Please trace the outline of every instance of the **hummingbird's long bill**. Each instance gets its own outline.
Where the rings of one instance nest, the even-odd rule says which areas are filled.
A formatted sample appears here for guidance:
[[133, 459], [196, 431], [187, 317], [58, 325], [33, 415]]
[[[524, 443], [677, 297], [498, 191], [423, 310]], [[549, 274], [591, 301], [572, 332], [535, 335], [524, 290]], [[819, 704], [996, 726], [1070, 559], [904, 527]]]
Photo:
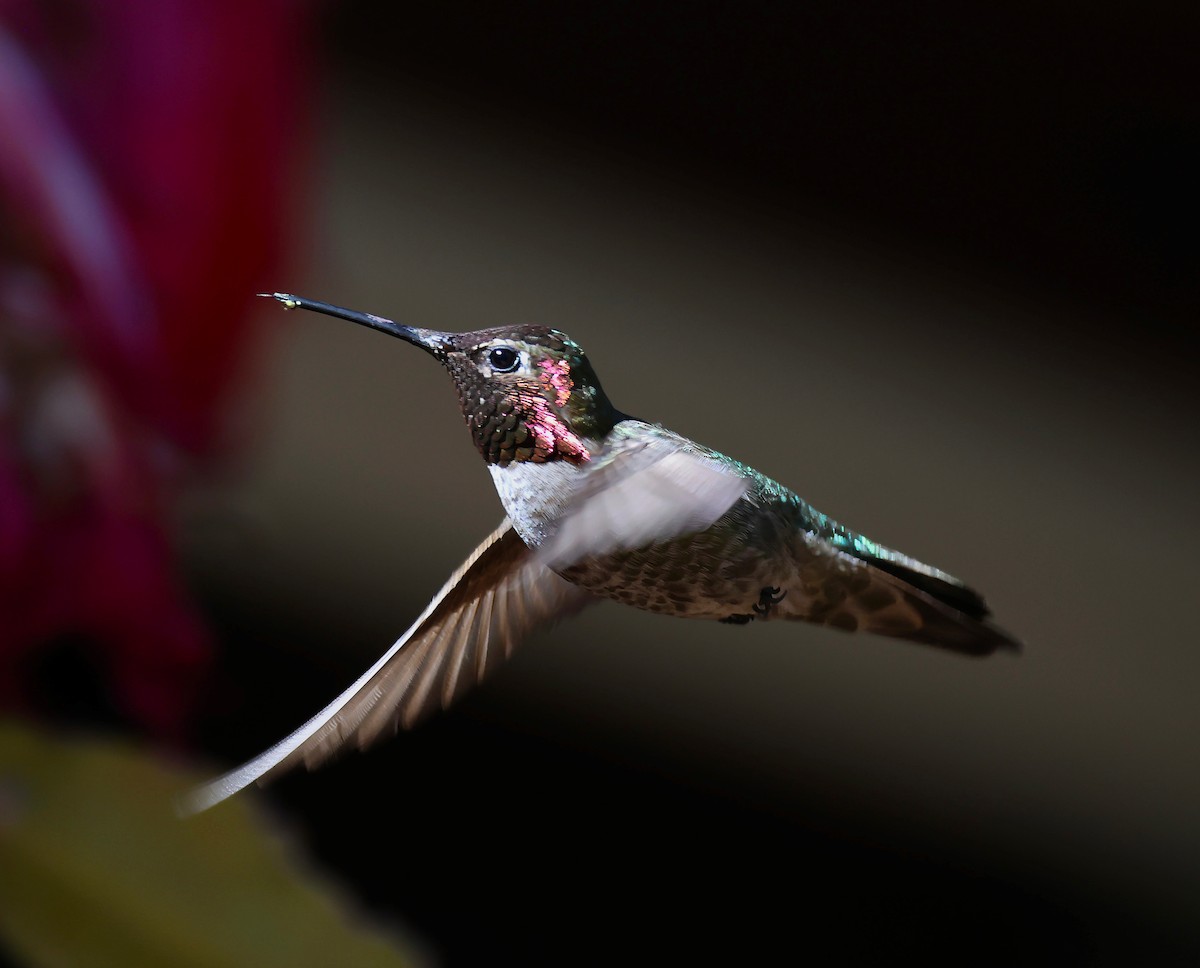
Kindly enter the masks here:
[[430, 330], [407, 326], [377, 315], [352, 310], [288, 293], [257, 293], [259, 297], [276, 299], [288, 310], [299, 308], [343, 319], [390, 335], [420, 347], [436, 355], [440, 352], [446, 334]]

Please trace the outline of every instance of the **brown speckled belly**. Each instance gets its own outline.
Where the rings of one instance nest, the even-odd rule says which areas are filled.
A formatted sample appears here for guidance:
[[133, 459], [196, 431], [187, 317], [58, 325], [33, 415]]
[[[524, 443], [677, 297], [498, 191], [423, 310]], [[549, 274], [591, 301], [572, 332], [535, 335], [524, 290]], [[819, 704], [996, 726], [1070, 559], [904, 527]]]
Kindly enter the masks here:
[[795, 526], [779, 508], [757, 508], [741, 501], [705, 532], [677, 538], [645, 548], [591, 558], [562, 571], [562, 576], [597, 595], [641, 609], [681, 617], [722, 619], [734, 614], [750, 614], [764, 587], [788, 587], [796, 573], [790, 550]]

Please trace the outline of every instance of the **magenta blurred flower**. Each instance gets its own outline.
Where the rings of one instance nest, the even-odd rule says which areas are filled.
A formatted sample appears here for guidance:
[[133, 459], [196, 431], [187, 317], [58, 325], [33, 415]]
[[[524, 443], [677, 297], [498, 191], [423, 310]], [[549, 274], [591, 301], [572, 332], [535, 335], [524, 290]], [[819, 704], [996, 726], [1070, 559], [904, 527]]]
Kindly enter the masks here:
[[125, 714], [161, 735], [179, 734], [209, 654], [205, 631], [176, 581], [164, 516], [172, 491], [196, 464], [219, 456], [222, 409], [253, 348], [247, 321], [252, 293], [275, 282], [301, 114], [307, 5], [291, 0], [60, 0], [0, 0], [0, 705], [30, 704], [23, 670], [38, 647], [67, 634], [96, 645], [114, 698]]

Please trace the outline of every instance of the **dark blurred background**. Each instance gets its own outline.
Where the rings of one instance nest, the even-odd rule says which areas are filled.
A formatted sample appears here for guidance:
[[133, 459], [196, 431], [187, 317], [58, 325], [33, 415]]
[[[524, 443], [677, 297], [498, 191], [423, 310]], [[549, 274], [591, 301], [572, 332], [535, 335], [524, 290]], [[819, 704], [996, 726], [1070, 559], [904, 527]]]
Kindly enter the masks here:
[[[981, 587], [1000, 621], [1028, 643], [1024, 655], [973, 662], [898, 643], [779, 623], [745, 629], [669, 620], [605, 604], [530, 642], [495, 679], [422, 729], [312, 775], [291, 776], [257, 795], [372, 918], [411, 930], [443, 965], [793, 959], [840, 963], [920, 958], [939, 964], [1186, 962], [1200, 955], [1200, 781], [1197, 777], [1194, 355], [1200, 127], [1193, 5], [1152, 3], [1125, 9], [1069, 4], [588, 4], [454, 2], [419, 6], [356, 2], [322, 7], [288, 63], [304, 65], [290, 175], [289, 263], [253, 275], [256, 288], [291, 291], [442, 330], [529, 321], [556, 325], [583, 343], [615, 404], [731, 454], [785, 483], [839, 520]], [[191, 749], [219, 769], [258, 752], [313, 713], [389, 644], [502, 513], [441, 371], [422, 355], [360, 329], [262, 304], [252, 318], [266, 332], [226, 409], [225, 448], [198, 464], [171, 507], [189, 588], [212, 638], [212, 667], [191, 714]], [[59, 637], [37, 667], [71, 698], [43, 715], [127, 724], [128, 715], [84, 673], [88, 650]]]

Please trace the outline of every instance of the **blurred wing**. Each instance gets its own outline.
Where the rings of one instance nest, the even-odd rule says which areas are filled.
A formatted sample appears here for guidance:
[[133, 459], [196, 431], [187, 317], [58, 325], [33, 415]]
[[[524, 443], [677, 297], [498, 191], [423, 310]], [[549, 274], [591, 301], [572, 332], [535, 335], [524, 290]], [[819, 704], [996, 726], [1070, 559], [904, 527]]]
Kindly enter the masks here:
[[572, 497], [555, 532], [538, 548], [537, 558], [551, 568], [561, 570], [585, 558], [623, 550], [630, 550], [708, 528], [748, 492], [750, 481], [720, 459], [684, 450], [674, 441], [658, 440], [612, 457], [606, 464], [589, 472], [579, 490]]
[[190, 793], [179, 806], [185, 816], [209, 808], [254, 781], [262, 781], [303, 761], [311, 770], [351, 743], [362, 749], [401, 727], [408, 728], [436, 708], [447, 706], [509, 656], [516, 645], [536, 629], [575, 612], [594, 599], [538, 562], [506, 520], [479, 546], [449, 580], [420, 617], [380, 659], [336, 699], [296, 731], [254, 759]]
[[838, 628], [900, 638], [978, 656], [991, 654], [999, 649], [1020, 650], [1020, 642], [986, 620], [988, 612], [980, 596], [951, 577], [909, 558], [904, 568], [890, 561], [884, 569], [880, 562], [862, 560], [845, 552], [814, 548], [811, 535], [798, 540], [793, 550], [799, 574], [778, 607], [780, 616]]

